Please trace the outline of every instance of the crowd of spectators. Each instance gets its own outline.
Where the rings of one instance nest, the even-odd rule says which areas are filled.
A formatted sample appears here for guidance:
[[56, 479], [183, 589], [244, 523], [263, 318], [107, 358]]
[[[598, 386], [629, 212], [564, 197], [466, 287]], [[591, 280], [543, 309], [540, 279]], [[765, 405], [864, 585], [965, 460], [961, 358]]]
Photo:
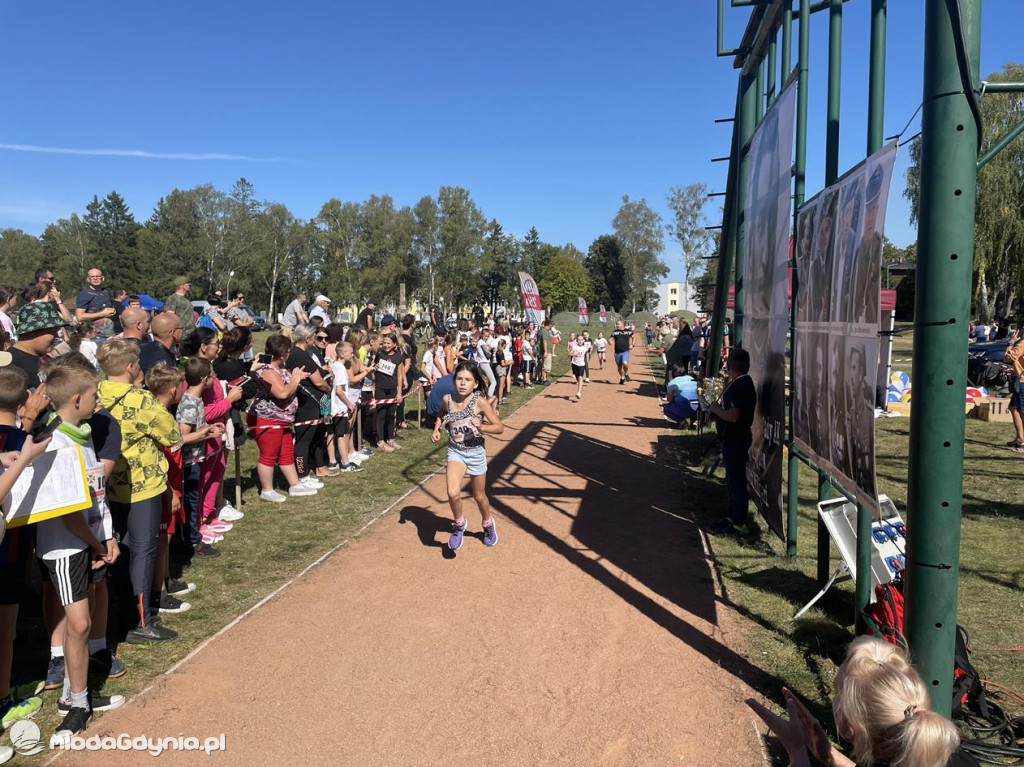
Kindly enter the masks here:
[[[187, 567], [218, 556], [222, 542], [245, 516], [225, 495], [226, 456], [252, 438], [258, 451], [256, 473], [261, 501], [280, 504], [295, 496], [315, 496], [332, 476], [363, 471], [373, 454], [400, 451], [408, 397], [423, 387], [429, 414], [436, 414], [442, 397], [454, 389], [452, 373], [460, 361], [474, 361], [486, 375], [490, 401], [499, 408], [513, 387], [547, 384], [558, 331], [549, 320], [540, 327], [481, 318], [463, 320], [453, 328], [377, 312], [371, 300], [350, 326], [332, 321], [328, 297], [297, 295], [284, 312], [282, 328], [253, 350], [252, 317], [244, 308], [244, 293], [236, 290], [227, 301], [215, 290], [201, 306], [189, 300], [190, 280], [178, 278], [161, 311], [147, 312], [138, 296], [105, 288], [102, 270], [92, 268], [71, 309], [63, 303], [52, 272], [43, 268], [27, 290], [0, 287], [0, 458], [4, 466], [0, 489], [7, 488], [33, 460], [42, 472], [44, 452], [74, 448], [81, 452], [91, 488], [88, 509], [11, 528], [0, 544], [0, 715], [4, 728], [39, 711], [43, 691], [60, 690], [58, 708], [64, 718], [57, 732], [69, 737], [85, 729], [93, 713], [117, 707], [124, 700], [87, 687], [88, 680], [122, 677], [128, 670], [106, 643], [158, 644], [175, 641], [178, 633], [164, 622], [191, 608], [184, 599], [196, 585], [170, 576], [172, 558]], [[43, 612], [50, 641], [49, 664], [39, 690], [10, 690], [17, 606], [29, 595], [30, 562], [36, 560], [43, 584]]]

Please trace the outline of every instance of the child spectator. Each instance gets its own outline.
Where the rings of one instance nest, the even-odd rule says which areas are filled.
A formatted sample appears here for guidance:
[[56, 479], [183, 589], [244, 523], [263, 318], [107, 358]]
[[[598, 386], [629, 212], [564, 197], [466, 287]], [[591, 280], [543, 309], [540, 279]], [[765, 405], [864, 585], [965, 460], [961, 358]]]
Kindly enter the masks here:
[[97, 331], [95, 325], [89, 321], [80, 325], [74, 336], [71, 346], [85, 357], [93, 367], [94, 370], [98, 370], [99, 366], [96, 358], [96, 353], [98, 349], [98, 345], [96, 341]]
[[[399, 350], [395, 335], [388, 333], [381, 340], [380, 352], [375, 365], [374, 399], [381, 400], [402, 399], [405, 380], [403, 373], [404, 354]], [[401, 449], [395, 439], [398, 406], [396, 402], [378, 405], [375, 414], [375, 430], [377, 441], [377, 448], [385, 452], [394, 452]]]
[[332, 422], [328, 437], [328, 451], [333, 468], [345, 472], [353, 472], [362, 471], [362, 467], [350, 459], [353, 453], [351, 428], [354, 422], [353, 416], [356, 410], [356, 402], [349, 399], [350, 384], [346, 364], [353, 359], [354, 351], [350, 343], [341, 342], [335, 345], [334, 358], [330, 363], [330, 368], [333, 374], [331, 398], [331, 410]]
[[[212, 367], [208, 361], [199, 357], [192, 357], [186, 364], [184, 373], [186, 388], [178, 404], [176, 416], [183, 440], [192, 436], [184, 446], [182, 458], [186, 525], [191, 543], [197, 551], [202, 544], [208, 546], [223, 540], [222, 531], [210, 527], [204, 516], [204, 505], [203, 465], [207, 454], [205, 444], [209, 440], [217, 439], [223, 432], [223, 424], [207, 424], [203, 394], [213, 383]], [[202, 435], [201, 439], [193, 435]]]
[[150, 392], [135, 387], [134, 382], [141, 374], [138, 345], [126, 339], [110, 339], [101, 346], [97, 356], [107, 379], [99, 384], [99, 400], [119, 423], [122, 434], [121, 456], [112, 472], [108, 491], [115, 527], [129, 553], [129, 571], [137, 615], [137, 626], [127, 633], [125, 641], [133, 645], [167, 641], [176, 638], [177, 632], [153, 623], [152, 618], [159, 606], [149, 604], [162, 512], [162, 499], [167, 487], [167, 462], [162, 449], [179, 444], [181, 437], [176, 421]]
[[[9, 728], [16, 720], [33, 717], [43, 703], [37, 696], [18, 701], [11, 697], [10, 681], [13, 662], [13, 649], [18, 607], [26, 588], [26, 565], [31, 557], [32, 541], [31, 531], [25, 528], [10, 528], [0, 542], [0, 730]], [[0, 368], [0, 462], [6, 469], [0, 476], [0, 498], [7, 496], [21, 472], [31, 461], [45, 450], [49, 440], [35, 444], [25, 431], [18, 428], [16, 424], [19, 411], [23, 409], [28, 399], [27, 376], [22, 369], [8, 365]], [[61, 681], [63, 680], [63, 648], [61, 648]]]
[[352, 449], [349, 458], [350, 462], [360, 465], [373, 453], [368, 448], [361, 444], [356, 444], [357, 425], [361, 412], [362, 384], [369, 374], [369, 370], [359, 358], [354, 345], [347, 341], [345, 343], [352, 347], [353, 352], [345, 362], [346, 372], [348, 384], [347, 389], [348, 400], [351, 405], [351, 410], [349, 432], [349, 438]]
[[291, 350], [291, 341], [283, 335], [271, 335], [266, 339], [265, 352], [271, 358], [269, 363], [256, 372], [258, 382], [257, 391], [249, 410], [249, 423], [253, 429], [259, 452], [257, 471], [261, 486], [260, 499], [281, 504], [287, 497], [273, 490], [274, 466], [279, 466], [289, 486], [289, 496], [314, 496], [318, 491], [299, 481], [294, 462], [294, 449], [291, 429], [298, 406], [296, 393], [301, 381], [309, 375], [302, 368], [286, 369], [285, 362]]
[[[108, 650], [106, 634], [108, 622], [109, 594], [106, 579], [106, 567], [91, 571], [89, 599], [92, 628], [89, 639], [90, 667], [104, 678], [118, 678], [127, 674], [126, 666]], [[63, 651], [64, 614], [55, 589], [43, 573], [43, 616], [50, 638], [50, 658], [43, 690], [59, 689], [63, 683], [65, 670]], [[121, 431], [117, 422], [106, 409], [100, 407], [84, 421], [90, 429], [94, 451], [104, 471], [104, 482], [108, 481], [121, 452]], [[90, 361], [79, 352], [72, 352], [48, 362], [40, 374], [46, 378], [57, 368], [74, 367], [93, 375], [95, 371]]]
[[506, 404], [508, 395], [511, 387], [511, 371], [513, 363], [512, 349], [510, 347], [510, 342], [504, 337], [499, 339], [496, 352], [496, 372], [498, 380], [498, 404]]
[[219, 519], [219, 513], [222, 509], [234, 518], [230, 512], [234, 508], [227, 505], [223, 495], [223, 482], [226, 465], [226, 456], [222, 437], [229, 425], [229, 417], [235, 402], [242, 398], [242, 388], [232, 387], [225, 393], [223, 386], [213, 370], [213, 364], [217, 359], [220, 348], [220, 342], [216, 333], [206, 328], [199, 327], [183, 340], [182, 349], [185, 356], [200, 358], [210, 363], [210, 385], [202, 391], [206, 422], [221, 426], [218, 436], [209, 436], [205, 442], [205, 455], [201, 463], [200, 480], [200, 500], [203, 525], [219, 536], [232, 529], [232, 522], [227, 519]]
[[[160, 613], [182, 613], [191, 609], [191, 604], [180, 600], [179, 596], [194, 590], [195, 585], [169, 579], [169, 549], [171, 537], [186, 523], [183, 496], [183, 447], [187, 442], [204, 439], [204, 435], [200, 433], [186, 435], [182, 433], [182, 442], [175, 446], [163, 448], [168, 464], [168, 486], [161, 500], [161, 516], [157, 555], [151, 587], [151, 603], [158, 603]], [[147, 388], [168, 411], [180, 402], [184, 392], [184, 370], [166, 365], [156, 365], [147, 373], [145, 381]]]
[[66, 673], [63, 693], [58, 703], [58, 710], [65, 718], [55, 731], [58, 736], [69, 738], [85, 729], [94, 711], [102, 711], [118, 707], [124, 703], [123, 695], [109, 697], [90, 693], [87, 687], [91, 622], [88, 597], [90, 580], [103, 577], [94, 572], [115, 562], [120, 554], [118, 544], [113, 535], [111, 515], [106, 500], [104, 470], [94, 451], [89, 428], [83, 422], [96, 411], [97, 385], [95, 374], [77, 367], [67, 366], [50, 371], [47, 376], [47, 392], [59, 422], [47, 451], [69, 448], [80, 450], [86, 469], [93, 504], [86, 510], [39, 522], [36, 526], [36, 555], [57, 590], [65, 615], [63, 645]]

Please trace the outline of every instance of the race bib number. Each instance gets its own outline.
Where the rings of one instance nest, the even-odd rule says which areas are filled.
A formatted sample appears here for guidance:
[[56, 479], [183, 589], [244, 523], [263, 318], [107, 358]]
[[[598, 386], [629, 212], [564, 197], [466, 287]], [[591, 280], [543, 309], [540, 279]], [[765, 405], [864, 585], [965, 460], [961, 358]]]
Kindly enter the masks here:
[[396, 369], [395, 363], [385, 359], [380, 359], [377, 364], [377, 371], [388, 376], [392, 376]]

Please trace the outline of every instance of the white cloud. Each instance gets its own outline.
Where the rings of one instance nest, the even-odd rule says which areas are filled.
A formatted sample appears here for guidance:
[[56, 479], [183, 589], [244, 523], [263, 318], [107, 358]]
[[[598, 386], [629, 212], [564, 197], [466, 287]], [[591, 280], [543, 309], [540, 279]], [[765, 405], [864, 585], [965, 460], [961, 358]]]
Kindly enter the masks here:
[[287, 158], [271, 157], [264, 158], [233, 154], [219, 153], [154, 152], [143, 150], [113, 149], [99, 149], [54, 147], [34, 145], [0, 143], [0, 150], [4, 150], [35, 153], [95, 156], [197, 161], [238, 161], [261, 162], [281, 162]]

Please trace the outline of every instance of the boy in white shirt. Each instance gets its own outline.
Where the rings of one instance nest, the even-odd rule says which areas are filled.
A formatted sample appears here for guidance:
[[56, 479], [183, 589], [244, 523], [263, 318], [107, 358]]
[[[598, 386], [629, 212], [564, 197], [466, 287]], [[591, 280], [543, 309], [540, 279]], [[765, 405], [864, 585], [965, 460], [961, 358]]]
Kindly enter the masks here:
[[114, 563], [119, 555], [119, 546], [113, 537], [112, 520], [106, 499], [104, 467], [95, 454], [88, 425], [83, 423], [96, 409], [97, 378], [84, 368], [64, 367], [52, 370], [47, 377], [46, 390], [60, 422], [48, 447], [48, 451], [76, 448], [82, 453], [93, 504], [84, 510], [40, 522], [36, 526], [36, 554], [55, 587], [64, 611], [64, 652], [66, 673], [63, 692], [57, 710], [66, 717], [56, 731], [58, 736], [69, 738], [85, 729], [94, 711], [101, 711], [119, 707], [125, 701], [122, 695], [107, 697], [89, 693], [87, 686], [89, 662], [88, 640], [91, 628], [88, 594], [93, 571]]

